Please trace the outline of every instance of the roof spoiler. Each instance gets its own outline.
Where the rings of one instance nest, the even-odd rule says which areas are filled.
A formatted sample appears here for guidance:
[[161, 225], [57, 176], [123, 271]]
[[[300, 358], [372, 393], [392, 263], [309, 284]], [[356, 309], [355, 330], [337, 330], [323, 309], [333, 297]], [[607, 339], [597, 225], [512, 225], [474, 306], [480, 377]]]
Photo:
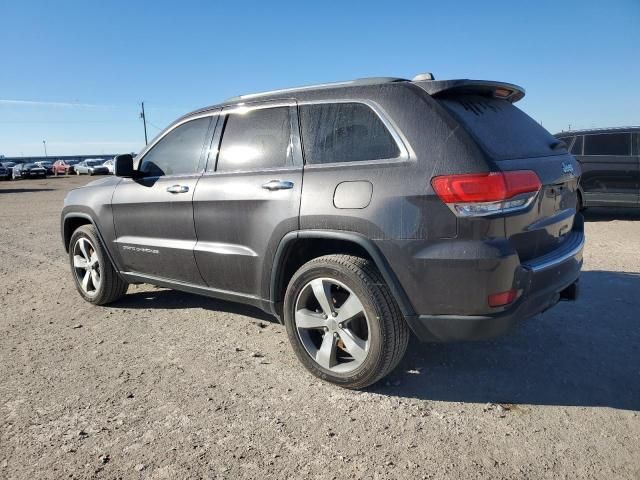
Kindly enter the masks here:
[[437, 80], [417, 81], [413, 82], [418, 86], [425, 90], [428, 94], [435, 97], [455, 94], [472, 93], [476, 94], [487, 95], [506, 100], [512, 103], [517, 102], [525, 96], [525, 90], [521, 87], [513, 84], [493, 81], [462, 79], [453, 79], [451, 80]]

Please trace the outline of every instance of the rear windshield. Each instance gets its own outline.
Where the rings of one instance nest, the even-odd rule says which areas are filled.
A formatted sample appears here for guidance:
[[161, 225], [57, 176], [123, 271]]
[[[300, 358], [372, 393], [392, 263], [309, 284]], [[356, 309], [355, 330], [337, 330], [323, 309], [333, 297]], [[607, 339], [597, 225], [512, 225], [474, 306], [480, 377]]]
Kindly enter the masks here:
[[511, 103], [505, 100], [475, 95], [460, 95], [453, 97], [446, 97], [438, 100], [472, 136], [483, 150], [494, 160], [499, 160], [556, 155], [562, 153], [566, 153], [566, 148], [538, 123]]

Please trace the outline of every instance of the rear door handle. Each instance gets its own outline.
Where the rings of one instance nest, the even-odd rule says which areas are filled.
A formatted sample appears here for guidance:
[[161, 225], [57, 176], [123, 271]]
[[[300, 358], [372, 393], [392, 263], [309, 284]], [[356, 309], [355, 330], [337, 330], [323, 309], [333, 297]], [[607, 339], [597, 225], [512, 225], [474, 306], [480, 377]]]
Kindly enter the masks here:
[[174, 185], [166, 188], [167, 192], [174, 193], [172, 194], [182, 193], [186, 193], [190, 190], [188, 186], [178, 185]]
[[294, 183], [290, 181], [286, 180], [282, 181], [283, 180], [272, 180], [262, 185], [262, 188], [272, 191], [278, 190], [291, 189], [294, 187]]

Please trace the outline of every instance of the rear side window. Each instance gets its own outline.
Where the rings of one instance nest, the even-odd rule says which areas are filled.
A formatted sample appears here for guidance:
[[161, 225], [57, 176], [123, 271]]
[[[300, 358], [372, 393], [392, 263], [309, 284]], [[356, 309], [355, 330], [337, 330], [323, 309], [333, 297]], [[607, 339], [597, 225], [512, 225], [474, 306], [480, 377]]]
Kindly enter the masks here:
[[161, 139], [143, 158], [139, 170], [149, 176], [181, 175], [197, 173], [202, 152], [210, 121], [210, 117], [204, 117], [187, 122], [175, 128]]
[[494, 160], [499, 160], [556, 155], [567, 151], [562, 148], [552, 148], [558, 141], [538, 123], [522, 111], [506, 100], [475, 95], [459, 95], [454, 97], [445, 97], [440, 100], [440, 104], [446, 108], [471, 135], [485, 152]]
[[400, 156], [400, 150], [393, 137], [377, 114], [367, 105], [360, 103], [328, 103], [304, 105], [299, 107], [305, 160], [309, 164], [322, 164], [340, 162], [366, 161], [381, 159], [393, 159]]
[[290, 129], [290, 118], [289, 107], [274, 107], [257, 109], [242, 113], [232, 113], [227, 116], [220, 147], [216, 171], [240, 171], [283, 167], [290, 163], [291, 154]]
[[584, 141], [584, 137], [582, 136], [578, 136], [572, 147], [570, 153], [574, 155], [582, 155], [583, 145]]
[[625, 156], [629, 156], [631, 153], [631, 134], [627, 133], [612, 133], [608, 134], [585, 135], [584, 155], [602, 155]]

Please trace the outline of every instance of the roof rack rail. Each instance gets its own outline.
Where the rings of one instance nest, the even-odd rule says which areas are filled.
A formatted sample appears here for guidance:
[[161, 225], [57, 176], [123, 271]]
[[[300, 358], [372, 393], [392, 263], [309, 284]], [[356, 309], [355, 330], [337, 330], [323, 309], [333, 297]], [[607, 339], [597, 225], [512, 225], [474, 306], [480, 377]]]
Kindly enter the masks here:
[[324, 89], [345, 86], [357, 86], [370, 85], [399, 82], [407, 82], [407, 79], [394, 77], [368, 77], [347, 81], [343, 81], [319, 84], [288, 88], [235, 96], [228, 98], [225, 103], [233, 102], [271, 95], [284, 93], [304, 91], [314, 89]]

